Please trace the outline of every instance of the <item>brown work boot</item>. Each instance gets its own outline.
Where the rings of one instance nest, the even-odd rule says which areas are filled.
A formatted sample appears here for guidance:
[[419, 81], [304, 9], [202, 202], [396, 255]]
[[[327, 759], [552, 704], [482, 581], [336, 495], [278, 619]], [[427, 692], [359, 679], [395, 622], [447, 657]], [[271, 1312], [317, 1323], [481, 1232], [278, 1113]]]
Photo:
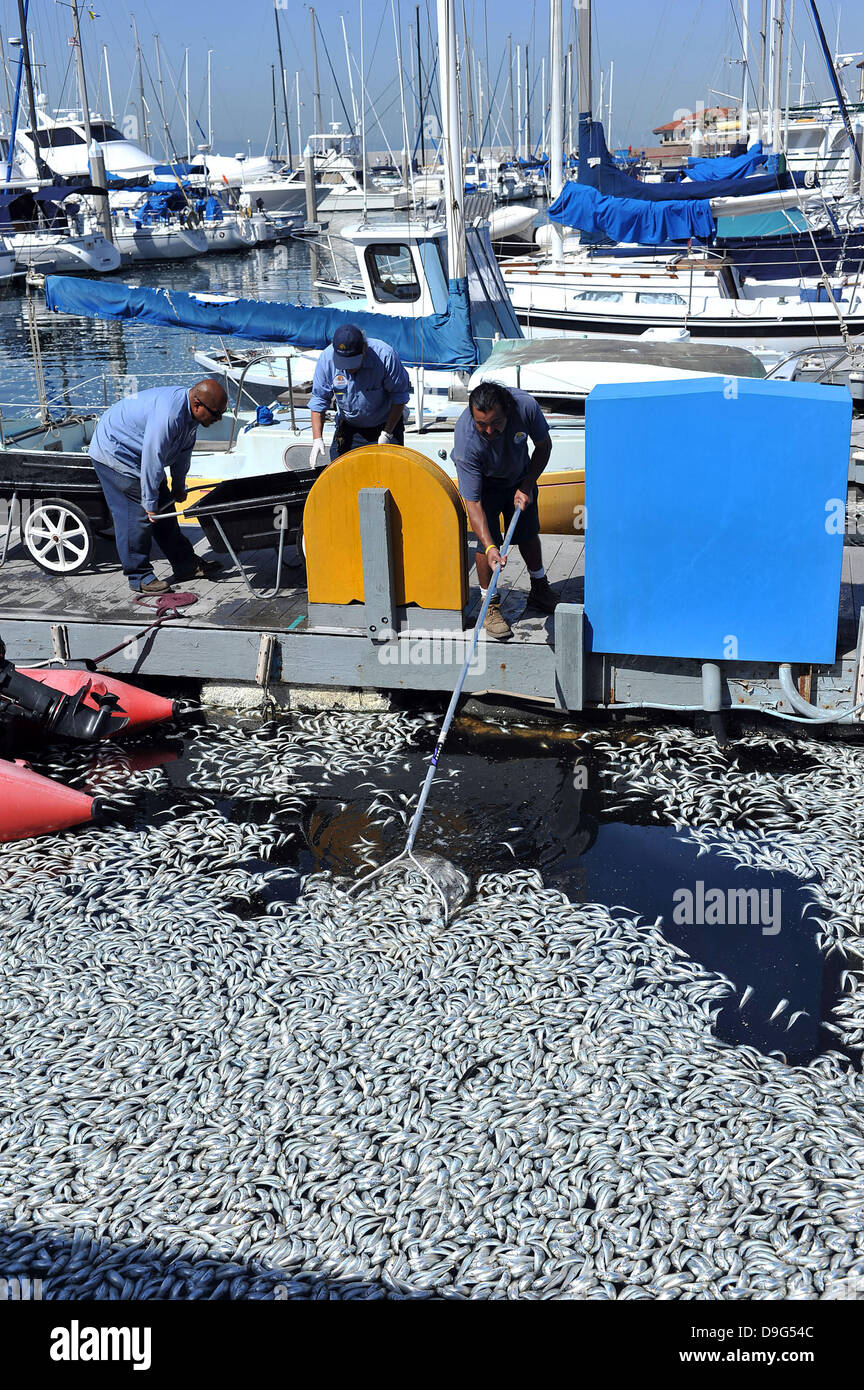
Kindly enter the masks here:
[[171, 586], [166, 581], [155, 578], [139, 586], [137, 592], [146, 595], [155, 595], [167, 593], [172, 591]]
[[544, 576], [538, 579], [531, 579], [529, 597], [528, 602], [545, 613], [553, 613], [559, 601], [558, 597], [551, 588], [547, 578]]
[[491, 636], [499, 640], [505, 640], [513, 637], [512, 629], [502, 615], [500, 597], [494, 596], [489, 605], [483, 624], [484, 630]]

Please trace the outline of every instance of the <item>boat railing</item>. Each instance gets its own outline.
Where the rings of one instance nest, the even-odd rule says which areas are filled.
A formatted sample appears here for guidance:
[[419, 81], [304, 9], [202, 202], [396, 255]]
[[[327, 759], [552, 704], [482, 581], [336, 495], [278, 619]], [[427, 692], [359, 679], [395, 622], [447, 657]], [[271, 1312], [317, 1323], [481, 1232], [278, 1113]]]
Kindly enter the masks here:
[[[231, 430], [227, 447], [228, 453], [233, 448], [237, 431], [241, 400], [246, 377], [251, 368], [262, 360], [271, 355], [267, 351], [250, 354], [249, 360], [245, 364], [238, 380]], [[288, 382], [288, 399], [291, 423], [291, 427], [294, 433], [300, 433], [297, 425], [295, 408], [293, 396], [293, 385], [291, 359], [285, 356]]]
[[[71, 387], [67, 386], [50, 396], [46, 396], [41, 408], [46, 411], [53, 407], [65, 406], [66, 414], [58, 419], [47, 419], [39, 430], [60, 428], [83, 417], [95, 417], [111, 404], [108, 387], [113, 387], [111, 394], [115, 398], [138, 394], [138, 383], [143, 380], [155, 385], [162, 381], [176, 382], [176, 373], [137, 373], [131, 374], [96, 374], [75, 384], [76, 391], [95, 383], [102, 383], [102, 401], [73, 402], [70, 397]], [[39, 413], [40, 407], [31, 399], [27, 401], [3, 401], [0, 405], [0, 447], [4, 447], [10, 437], [5, 434], [4, 423], [11, 411], [22, 410], [31, 418]]]

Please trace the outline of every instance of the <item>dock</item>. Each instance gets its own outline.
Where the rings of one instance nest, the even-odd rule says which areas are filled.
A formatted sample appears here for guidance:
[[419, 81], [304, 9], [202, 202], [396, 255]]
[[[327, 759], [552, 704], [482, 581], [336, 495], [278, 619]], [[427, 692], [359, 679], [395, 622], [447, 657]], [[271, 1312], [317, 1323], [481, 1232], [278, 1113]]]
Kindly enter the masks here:
[[[375, 644], [365, 627], [363, 603], [346, 606], [343, 623], [327, 627], [310, 625], [304, 565], [294, 549], [288, 552], [281, 593], [266, 600], [251, 594], [241, 574], [229, 567], [217, 581], [199, 580], [175, 587], [197, 593], [198, 601], [112, 657], [99, 661], [102, 654], [143, 630], [155, 617], [152, 598], [147, 606], [136, 604], [117, 562], [111, 539], [99, 538], [92, 569], [62, 579], [40, 571], [20, 547], [13, 548], [0, 575], [0, 629], [10, 658], [19, 664], [91, 660], [118, 677], [162, 677], [286, 691], [299, 688], [386, 695], [392, 691], [450, 692], [465, 656], [465, 638], [479, 610], [480, 594], [472, 564], [464, 632], [425, 628], [422, 609], [410, 609], [397, 640]], [[585, 545], [582, 536], [544, 536], [546, 573], [562, 604], [552, 618], [527, 607], [529, 580], [519, 553], [511, 555], [502, 582], [502, 611], [515, 633], [510, 641], [483, 640], [466, 682], [466, 692], [537, 701], [565, 710], [638, 703], [702, 704], [703, 677], [699, 662], [582, 652], [581, 635]], [[864, 597], [864, 530], [844, 546], [836, 663], [831, 667], [799, 668], [799, 691], [819, 706], [842, 707], [862, 698], [861, 632]], [[778, 688], [776, 667], [758, 663], [724, 662], [725, 706], [746, 705], [790, 710]], [[256, 589], [272, 587], [275, 568], [273, 549], [244, 554], [243, 563]], [[202, 532], [190, 533], [200, 555], [209, 553]], [[154, 546], [157, 573], [168, 573]]]

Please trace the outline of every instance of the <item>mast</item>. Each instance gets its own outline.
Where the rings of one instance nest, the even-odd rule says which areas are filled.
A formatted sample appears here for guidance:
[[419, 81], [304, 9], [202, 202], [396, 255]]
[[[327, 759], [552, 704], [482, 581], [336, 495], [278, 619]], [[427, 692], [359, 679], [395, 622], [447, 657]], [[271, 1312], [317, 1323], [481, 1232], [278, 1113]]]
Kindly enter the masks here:
[[530, 45], [526, 44], [525, 53], [525, 116], [526, 138], [526, 158], [531, 158], [531, 110], [530, 87], [529, 46]]
[[146, 153], [151, 154], [147, 117], [147, 109], [144, 92], [143, 71], [142, 57], [135, 17], [132, 13], [131, 18], [134, 35], [137, 59], [137, 65], [140, 107], [141, 111], [141, 124], [140, 141]]
[[749, 0], [741, 0], [742, 26], [742, 94], [739, 118], [739, 126], [745, 146], [748, 142], [747, 82], [748, 78], [749, 24]]
[[472, 81], [472, 67], [464, 0], [462, 0], [463, 54], [463, 68], [466, 86], [466, 155], [476, 153], [476, 133], [474, 119]]
[[608, 101], [608, 136], [610, 145], [612, 145], [612, 112], [613, 108], [612, 103], [614, 68], [614, 60], [610, 60]]
[[81, 43], [77, 0], [71, 0], [70, 7], [72, 11], [74, 36], [73, 44], [75, 55], [80, 100], [82, 108], [84, 132], [89, 155], [90, 146], [92, 142], [92, 134], [86, 80]]
[[403, 177], [407, 191], [413, 191], [413, 181], [411, 175], [411, 153], [409, 139], [405, 99], [400, 27], [397, 15], [396, 0], [391, 0], [391, 11], [393, 23], [396, 56], [399, 81], [403, 150]]
[[483, 90], [482, 69], [481, 60], [478, 56], [476, 60], [477, 66], [477, 146], [476, 150], [478, 163], [482, 158], [483, 135], [484, 131], [483, 100], [484, 95]]
[[296, 115], [297, 125], [298, 150], [302, 150], [303, 146], [302, 140], [301, 117], [301, 105], [299, 75], [299, 70], [295, 70]]
[[189, 80], [189, 52], [188, 47], [185, 50], [185, 119], [186, 141], [186, 154], [185, 156], [187, 163], [191, 156], [190, 111]]
[[466, 259], [464, 217], [464, 177], [462, 163], [462, 139], [459, 95], [456, 77], [457, 67], [457, 51], [454, 0], [437, 0], [437, 13], [440, 78], [441, 113], [443, 129], [441, 150], [444, 172], [445, 201], [448, 242], [448, 279], [464, 279], [466, 274]]
[[566, 58], [566, 100], [567, 122], [567, 144], [568, 154], [572, 153], [573, 149], [573, 47], [572, 42], [568, 47]]
[[516, 53], [517, 95], [517, 146], [518, 156], [521, 160], [522, 154], [522, 115], [523, 111], [522, 84], [521, 45], [517, 44]]
[[[24, 0], [17, 0], [18, 13], [21, 30], [21, 51], [26, 84], [35, 162], [38, 176], [50, 180], [54, 177], [42, 155], [37, 136], [38, 125], [31, 64], [31, 58], [27, 33], [27, 11]], [[11, 135], [10, 152], [14, 141], [14, 134]]]
[[212, 153], [212, 93], [211, 66], [212, 50], [208, 50], [207, 57], [207, 100], [208, 122], [208, 130], [207, 139], [209, 148]]
[[365, 32], [363, 8], [363, 0], [360, 0], [360, 71], [361, 105], [360, 111], [361, 123], [361, 175], [363, 194], [362, 222], [367, 222], [368, 202], [368, 186], [369, 182], [367, 166], [366, 121], [365, 49]]
[[[352, 65], [344, 17], [344, 15], [340, 16], [344, 44], [352, 111], [352, 129], [356, 133], [358, 122], [358, 113], [353, 81]], [[400, 72], [400, 85], [401, 83], [401, 70]]]
[[788, 139], [790, 104], [790, 93], [792, 70], [792, 51], [794, 39], [794, 18], [795, 0], [791, 0], [789, 18], [789, 33], [787, 45], [787, 55], [784, 106], [784, 147], [788, 149]]
[[591, 37], [591, 11], [590, 0], [585, 6], [578, 9], [577, 28], [577, 114], [590, 116], [592, 109], [592, 85], [591, 76], [592, 60]]
[[[278, 57], [282, 91], [284, 120], [285, 126], [287, 163], [290, 167], [293, 162], [293, 155], [288, 114], [288, 107], [287, 88], [281, 39], [281, 31], [279, 21], [279, 12], [277, 6], [274, 2], [274, 12], [276, 28]], [[314, 17], [313, 19], [313, 41], [314, 39]], [[276, 141], [277, 149], [278, 158], [278, 137]]]
[[91, 178], [97, 187], [105, 187], [104, 196], [95, 196], [97, 222], [108, 243], [113, 243], [110, 207], [108, 198], [106, 173], [103, 156], [98, 144], [93, 141], [90, 117], [86, 78], [81, 41], [77, 0], [71, 0], [74, 31], [74, 44], [80, 97], [82, 106], [84, 127]]
[[312, 42], [315, 110], [318, 132], [323, 131], [323, 123], [321, 111], [320, 88], [317, 54], [317, 45], [315, 12], [314, 8], [310, 8], [310, 16], [312, 31]]
[[511, 146], [511, 161], [515, 162], [516, 155], [514, 113], [513, 65], [512, 42], [512, 35], [508, 33], [508, 62], [510, 97], [510, 124]]
[[166, 162], [171, 162], [174, 152], [171, 148], [173, 143], [168, 126], [164, 98], [164, 89], [161, 66], [161, 55], [158, 34], [154, 34], [154, 42], [156, 58], [157, 74], [159, 89], [159, 102], [163, 125]]
[[114, 124], [115, 116], [113, 102], [107, 44], [103, 44], [103, 53], [109, 109], [109, 118], [112, 125]]
[[421, 170], [425, 168], [426, 160], [425, 143], [423, 84], [423, 74], [421, 54], [420, 25], [420, 9], [419, 4], [415, 6], [416, 35], [417, 69], [417, 85], [419, 105], [419, 123], [421, 154]]
[[760, 31], [760, 48], [758, 110], [757, 131], [757, 138], [761, 141], [764, 137], [764, 115], [766, 103], [766, 72], [767, 50], [768, 0], [762, 0]]
[[276, 160], [279, 156], [278, 120], [276, 98], [275, 65], [271, 63], [271, 90], [272, 106], [273, 128], [273, 142]]
[[[550, 201], [554, 201], [561, 193], [563, 186], [564, 126], [564, 110], [562, 86], [563, 42], [561, 0], [551, 0], [550, 9], [550, 116], [549, 173]], [[555, 229], [552, 245], [554, 262], [560, 263], [563, 255], [563, 229], [560, 223], [551, 223]]]
[[782, 141], [781, 121], [782, 107], [782, 73], [783, 51], [784, 9], [785, 0], [776, 0], [774, 40], [774, 55], [772, 125], [771, 129], [772, 145], [775, 152], [780, 149]]

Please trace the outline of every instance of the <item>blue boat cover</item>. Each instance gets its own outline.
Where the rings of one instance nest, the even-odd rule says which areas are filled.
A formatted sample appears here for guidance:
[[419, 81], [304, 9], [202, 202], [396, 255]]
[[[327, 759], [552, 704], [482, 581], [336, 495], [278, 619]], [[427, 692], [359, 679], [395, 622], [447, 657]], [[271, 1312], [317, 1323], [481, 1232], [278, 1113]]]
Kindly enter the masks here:
[[646, 183], [617, 168], [608, 150], [601, 123], [593, 121], [586, 112], [579, 116], [579, 182], [595, 187], [601, 193], [620, 197], [658, 201], [716, 198], [723, 196], [743, 196], [803, 186], [807, 176], [802, 172], [793, 174], [788, 171], [742, 178], [707, 179], [670, 184]]
[[555, 202], [548, 209], [549, 220], [568, 226], [576, 227], [586, 234], [605, 237], [615, 242], [635, 242], [646, 246], [670, 242], [685, 242], [694, 237], [710, 238], [714, 235], [715, 225], [709, 202], [704, 200], [650, 202], [618, 196], [605, 196], [589, 185], [567, 181]]
[[740, 156], [721, 156], [710, 158], [689, 157], [687, 163], [688, 177], [693, 180], [713, 181], [723, 179], [741, 179], [751, 174], [756, 167], [775, 157], [763, 152], [762, 142], [758, 141]]
[[478, 354], [472, 330], [467, 279], [450, 280], [446, 311], [415, 319], [329, 307], [312, 307], [244, 299], [216, 302], [180, 291], [135, 287], [84, 278], [53, 275], [45, 278], [46, 305], [51, 310], [82, 316], [126, 320], [143, 320], [164, 326], [186, 328], [214, 335], [233, 335], [264, 342], [287, 343], [311, 349], [327, 347], [339, 326], [349, 320], [389, 344], [407, 366], [436, 366], [468, 370], [477, 364]]

